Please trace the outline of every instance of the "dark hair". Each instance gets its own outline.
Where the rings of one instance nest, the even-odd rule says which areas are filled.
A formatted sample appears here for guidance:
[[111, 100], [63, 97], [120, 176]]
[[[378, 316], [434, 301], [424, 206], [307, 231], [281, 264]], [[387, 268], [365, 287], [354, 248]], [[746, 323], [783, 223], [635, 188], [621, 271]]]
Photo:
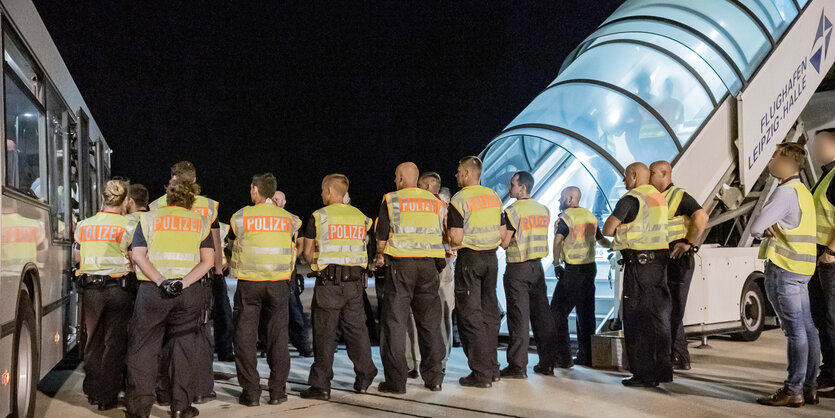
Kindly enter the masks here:
[[831, 128], [826, 128], [816, 131], [815, 135], [820, 135], [818, 134], [826, 133], [831, 134], [835, 139], [835, 127], [829, 127]]
[[149, 202], [149, 194], [147, 189], [144, 185], [140, 184], [131, 184], [129, 194], [130, 198], [134, 201], [137, 206], [142, 207], [147, 207]]
[[181, 179], [185, 180], [189, 180], [192, 182], [196, 182], [196, 171], [195, 167], [192, 162], [186, 161], [180, 161], [171, 166], [171, 176], [174, 177], [175, 176]]
[[259, 174], [253, 176], [251, 184], [255, 186], [258, 190], [258, 194], [265, 198], [272, 198], [276, 191], [277, 187], [277, 181], [275, 177], [272, 173], [265, 173]]
[[793, 159], [799, 169], [805, 168], [806, 163], [806, 159], [807, 153], [803, 146], [796, 143], [781, 143], [777, 145], [777, 150], [780, 155]]
[[176, 177], [177, 178], [172, 178], [166, 188], [166, 203], [171, 206], [178, 206], [190, 210], [196, 198], [196, 191], [200, 187], [192, 181]]
[[519, 171], [514, 174], [517, 180], [517, 183], [526, 187], [526, 193], [531, 194], [534, 186], [534, 178], [529, 172], [525, 171]]

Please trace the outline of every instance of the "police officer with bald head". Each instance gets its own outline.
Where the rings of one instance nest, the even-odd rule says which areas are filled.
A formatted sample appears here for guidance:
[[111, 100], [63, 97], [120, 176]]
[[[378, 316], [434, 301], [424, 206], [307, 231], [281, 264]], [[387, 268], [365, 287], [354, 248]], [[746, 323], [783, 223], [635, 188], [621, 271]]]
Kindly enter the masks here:
[[444, 356], [444, 345], [441, 333], [441, 317], [439, 289], [439, 273], [445, 266], [443, 236], [446, 207], [431, 192], [417, 187], [419, 175], [418, 167], [414, 163], [406, 162], [397, 167], [395, 177], [397, 191], [386, 194], [381, 205], [375, 234], [377, 241], [376, 267], [388, 265], [389, 275], [384, 292], [386, 301], [383, 308], [383, 342], [381, 350], [385, 379], [379, 386], [379, 391], [400, 394], [405, 393], [408, 369], [405, 354], [406, 331], [410, 321], [409, 312], [413, 312], [421, 356], [420, 371], [425, 387], [433, 391], [440, 391], [443, 379], [442, 364]]
[[656, 161], [650, 165], [651, 176], [650, 180], [652, 185], [663, 194], [668, 206], [668, 235], [670, 254], [667, 267], [668, 281], [671, 297], [671, 319], [672, 361], [674, 369], [690, 370], [690, 358], [683, 323], [684, 313], [695, 264], [694, 257], [695, 243], [704, 231], [708, 221], [708, 215], [693, 197], [682, 188], [672, 183], [672, 165], [666, 161]]
[[626, 387], [656, 387], [659, 383], [672, 381], [670, 324], [671, 304], [666, 272], [669, 257], [667, 224], [668, 214], [667, 203], [663, 196], [650, 182], [650, 170], [644, 163], [629, 164], [625, 171], [624, 182], [628, 192], [619, 201], [604, 225], [602, 233], [606, 236], [614, 236], [613, 249], [621, 252], [623, 266], [622, 291], [623, 330], [630, 371], [634, 376], [621, 382]]

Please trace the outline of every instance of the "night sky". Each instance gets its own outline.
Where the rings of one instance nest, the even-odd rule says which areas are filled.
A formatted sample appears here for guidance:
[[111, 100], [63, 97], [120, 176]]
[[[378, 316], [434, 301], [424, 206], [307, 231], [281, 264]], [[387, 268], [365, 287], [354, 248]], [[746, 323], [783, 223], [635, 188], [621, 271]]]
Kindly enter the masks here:
[[565, 56], [623, 2], [616, 0], [487, 1], [305, 2], [206, 2], [144, 1], [66, 2], [38, 0], [34, 2], [113, 152], [113, 173], [147, 185], [153, 198], [162, 195], [171, 164], [183, 158], [195, 162], [204, 194], [220, 201], [223, 221], [249, 202], [249, 182], [253, 173], [272, 171], [288, 198], [288, 209], [305, 219], [321, 205], [320, 184], [323, 175], [340, 171], [349, 177], [353, 203], [373, 218], [383, 194], [392, 190], [395, 165], [411, 159], [423, 170], [437, 171], [454, 193], [457, 189], [454, 176], [458, 158], [477, 153], [555, 78]]

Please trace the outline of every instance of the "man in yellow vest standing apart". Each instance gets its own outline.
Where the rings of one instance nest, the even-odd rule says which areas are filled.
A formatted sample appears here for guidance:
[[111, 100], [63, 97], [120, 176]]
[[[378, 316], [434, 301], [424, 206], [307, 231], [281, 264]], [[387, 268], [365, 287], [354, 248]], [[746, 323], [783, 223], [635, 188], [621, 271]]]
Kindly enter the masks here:
[[[197, 347], [198, 352], [197, 357], [198, 365], [194, 380], [196, 395], [194, 403], [201, 404], [217, 398], [213, 389], [214, 381], [213, 361], [215, 348], [218, 352], [218, 360], [223, 361], [234, 361], [232, 349], [232, 329], [231, 306], [228, 299], [225, 280], [222, 273], [222, 250], [218, 217], [218, 202], [199, 194], [199, 185], [198, 189], [191, 210], [207, 218], [211, 226], [211, 238], [214, 250], [214, 270], [209, 272], [210, 279], [202, 281], [205, 308], [212, 307], [213, 314], [214, 338], [208, 328], [209, 309], [204, 310], [201, 329], [205, 342]], [[171, 178], [189, 182], [196, 184], [196, 169], [190, 161], [181, 161], [171, 166]], [[166, 194], [149, 204], [151, 211], [169, 206]], [[169, 395], [163, 389], [158, 392], [158, 401], [165, 403]], [[167, 363], [168, 353], [164, 350], [161, 365], [163, 370]], [[162, 381], [161, 389], [168, 386]]]
[[496, 252], [505, 228], [502, 222], [502, 201], [494, 191], [480, 185], [482, 162], [477, 156], [467, 156], [459, 161], [456, 177], [461, 190], [452, 197], [448, 214], [450, 245], [459, 252], [454, 274], [454, 280], [458, 325], [463, 347], [472, 373], [458, 380], [462, 386], [487, 388], [500, 379], [497, 351], [500, 314], [496, 290], [498, 270]]
[[768, 164], [769, 173], [779, 180], [779, 184], [750, 225], [752, 235], [756, 238], [764, 238], [760, 248], [760, 258], [766, 258], [765, 277], [765, 290], [787, 339], [788, 363], [788, 376], [783, 385], [772, 395], [757, 399], [758, 403], [771, 406], [799, 407], [806, 403], [813, 404], [818, 402], [816, 383], [820, 360], [820, 340], [812, 319], [809, 300], [808, 285], [816, 266], [816, 216], [814, 198], [800, 179], [799, 173], [806, 163], [806, 152], [803, 147], [795, 143], [780, 143]]
[[378, 371], [372, 360], [363, 297], [368, 259], [367, 247], [368, 233], [372, 226], [372, 221], [356, 208], [344, 203], [349, 184], [347, 177], [341, 174], [331, 174], [324, 178], [322, 184], [322, 200], [326, 206], [314, 212], [305, 229], [303, 256], [317, 276], [312, 304], [314, 360], [308, 379], [309, 388], [300, 392], [301, 398], [325, 400], [330, 399], [330, 392], [337, 326], [341, 324], [349, 356], [357, 373], [353, 389], [358, 393], [366, 393]]
[[708, 215], [694, 198], [682, 188], [672, 184], [672, 165], [664, 160], [655, 162], [650, 165], [650, 180], [652, 185], [663, 194], [668, 206], [668, 235], [670, 254], [667, 269], [667, 279], [671, 297], [671, 317], [672, 363], [674, 369], [687, 370], [691, 369], [688, 347], [683, 325], [683, 319], [695, 265], [694, 256], [695, 243], [703, 233], [708, 221]]
[[260, 321], [265, 321], [265, 343], [270, 372], [268, 384], [269, 392], [269, 404], [276, 405], [285, 402], [287, 398], [285, 387], [290, 367], [290, 357], [288, 347], [288, 319], [289, 281], [294, 268], [295, 256], [295, 236], [301, 225], [300, 218], [267, 201], [275, 192], [277, 183], [273, 174], [267, 173], [254, 176], [250, 186], [250, 197], [255, 206], [248, 206], [237, 211], [230, 220], [231, 230], [226, 237], [232, 242], [232, 257], [230, 265], [230, 277], [238, 279], [234, 302], [236, 367], [239, 384], [243, 388], [238, 402], [249, 407], [259, 406], [261, 391], [256, 349]]
[[[597, 274], [595, 242], [608, 249], [611, 245], [610, 241], [603, 236], [594, 213], [580, 206], [581, 190], [573, 185], [561, 190], [559, 219], [556, 223], [553, 249], [555, 271], [559, 269], [561, 262], [565, 262], [564, 270], [558, 280], [551, 303], [551, 310], [555, 323], [557, 347], [557, 367], [569, 368], [575, 364], [591, 367], [591, 339], [596, 327], [595, 304], [595, 279]], [[568, 317], [576, 307], [577, 340], [578, 348], [576, 362], [571, 359]]]
[[[818, 390], [835, 386], [835, 181], [832, 182], [835, 172], [835, 127], [818, 131], [813, 142], [815, 159], [822, 164], [822, 176], [812, 190], [816, 208], [817, 228], [817, 268], [809, 283], [810, 308], [813, 320], [819, 333], [822, 357], [822, 363], [817, 381]], [[821, 393], [821, 397], [835, 397], [835, 390]]]
[[669, 257], [667, 223], [668, 215], [667, 204], [660, 192], [649, 183], [650, 171], [644, 163], [632, 163], [625, 169], [624, 182], [628, 192], [619, 201], [603, 227], [603, 236], [614, 236], [613, 249], [621, 252], [623, 266], [622, 291], [622, 315], [624, 336], [629, 366], [633, 376], [621, 382], [628, 387], [656, 387], [659, 383], [672, 381], [670, 325], [671, 302], [666, 277], [667, 261]]
[[425, 387], [433, 391], [440, 391], [443, 379], [442, 364], [444, 356], [444, 345], [441, 333], [441, 310], [439, 290], [439, 272], [446, 265], [443, 238], [444, 221], [446, 210], [442, 202], [430, 192], [417, 187], [419, 171], [415, 163], [407, 162], [396, 167], [395, 180], [397, 191], [385, 194], [380, 210], [375, 233], [377, 241], [377, 268], [387, 264], [390, 272], [385, 288], [385, 299], [382, 328], [384, 337], [381, 351], [385, 380], [379, 384], [379, 391], [400, 394], [405, 393], [408, 369], [405, 354], [406, 332], [410, 322], [410, 309], [414, 316], [421, 355], [420, 371]]
[[556, 359], [555, 354], [556, 344], [554, 322], [549, 310], [544, 272], [541, 259], [549, 254], [548, 241], [548, 231], [550, 223], [550, 213], [547, 207], [530, 198], [535, 180], [529, 172], [519, 171], [510, 178], [509, 195], [517, 200], [503, 212], [506, 228], [503, 234], [501, 246], [506, 249], [506, 267], [503, 279], [506, 301], [508, 328], [510, 338], [507, 354], [508, 366], [501, 370], [501, 378], [527, 378], [528, 352], [531, 326], [535, 337], [539, 363], [532, 369], [537, 373], [553, 376]]

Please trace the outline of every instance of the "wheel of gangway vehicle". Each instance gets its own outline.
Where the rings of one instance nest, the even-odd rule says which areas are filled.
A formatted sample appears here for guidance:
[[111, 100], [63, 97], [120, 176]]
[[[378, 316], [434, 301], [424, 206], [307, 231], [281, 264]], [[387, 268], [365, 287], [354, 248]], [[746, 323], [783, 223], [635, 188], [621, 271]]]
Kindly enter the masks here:
[[23, 291], [19, 295], [13, 346], [12, 388], [11, 393], [12, 416], [21, 417], [34, 417], [35, 407], [36, 389], [39, 373], [39, 354], [37, 348], [38, 341], [37, 334], [37, 325], [34, 308], [27, 292]]
[[759, 285], [755, 280], [748, 280], [742, 292], [740, 304], [740, 317], [744, 331], [730, 335], [733, 339], [741, 341], [754, 341], [758, 339], [761, 334], [764, 327], [765, 311], [765, 305], [767, 302]]

